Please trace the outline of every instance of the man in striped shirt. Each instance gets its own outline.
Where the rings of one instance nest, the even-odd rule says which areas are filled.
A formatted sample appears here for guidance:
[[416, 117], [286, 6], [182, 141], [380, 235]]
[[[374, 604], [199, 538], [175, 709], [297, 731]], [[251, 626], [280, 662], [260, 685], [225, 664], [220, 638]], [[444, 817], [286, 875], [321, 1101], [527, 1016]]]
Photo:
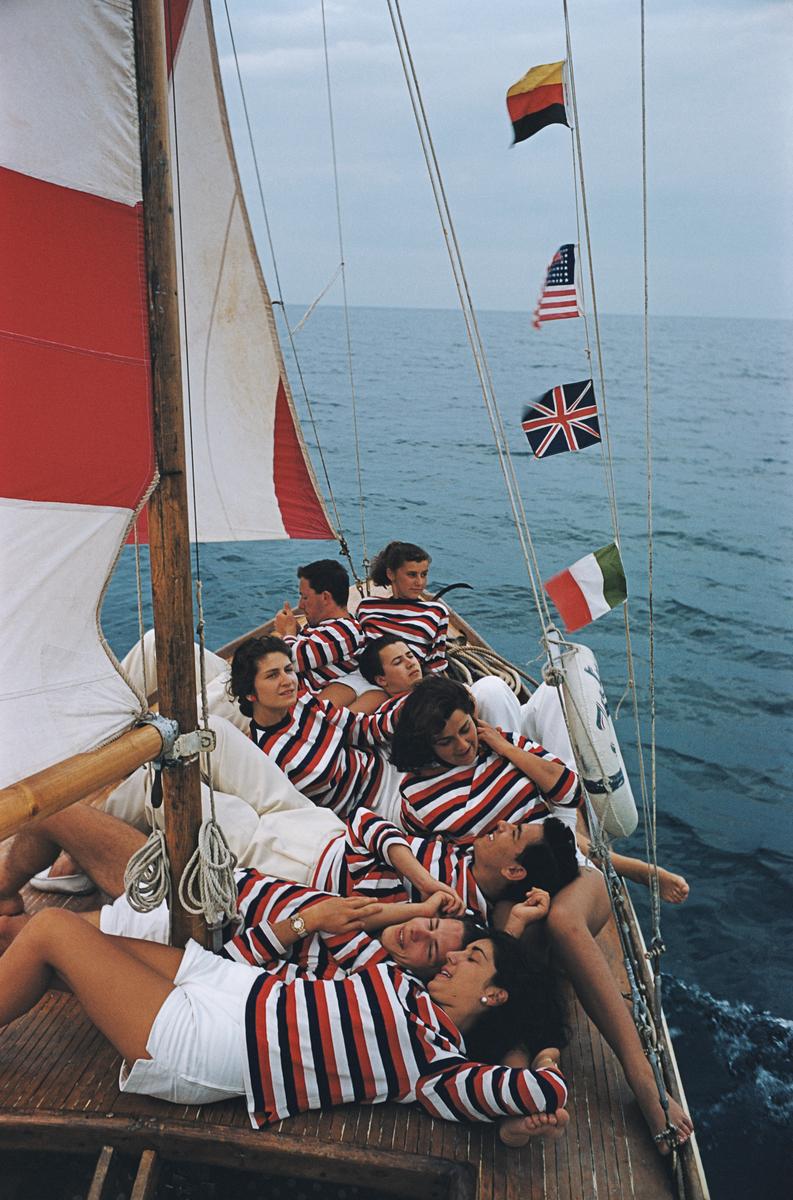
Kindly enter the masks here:
[[351, 616], [347, 608], [350, 585], [349, 574], [337, 560], [317, 560], [298, 568], [299, 590], [299, 605], [307, 624], [301, 629], [295, 614], [287, 601], [274, 618], [275, 633], [289, 645], [298, 673], [305, 684], [325, 700], [342, 706], [355, 697], [354, 691], [342, 683], [344, 676], [356, 671], [358, 654], [367, 641], [358, 620]]

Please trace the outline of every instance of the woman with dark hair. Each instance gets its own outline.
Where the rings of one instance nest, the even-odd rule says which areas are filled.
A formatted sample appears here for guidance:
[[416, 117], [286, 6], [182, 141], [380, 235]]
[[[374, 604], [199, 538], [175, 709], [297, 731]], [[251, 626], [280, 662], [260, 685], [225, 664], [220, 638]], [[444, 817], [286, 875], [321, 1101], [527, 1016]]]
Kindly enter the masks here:
[[[190, 941], [186, 950], [104, 935], [73, 913], [49, 908], [33, 916], [0, 960], [0, 1024], [9, 1023], [35, 1005], [58, 974], [69, 985], [93, 1022], [123, 1056], [120, 1088], [184, 1104], [203, 1104], [245, 1095], [254, 1128], [303, 1111], [350, 1102], [417, 1101], [434, 1117], [485, 1121], [555, 1112], [566, 1104], [566, 1089], [554, 1046], [539, 1045], [549, 1028], [545, 1016], [534, 1031], [525, 1021], [537, 1003], [537, 980], [522, 963], [518, 945], [503, 935], [483, 937], [448, 955], [445, 965], [426, 986], [391, 962], [368, 963], [342, 981], [314, 978], [307, 970], [285, 979], [276, 973], [219, 958]], [[376, 905], [360, 900], [336, 902], [322, 920], [328, 934], [352, 932]], [[534, 1057], [532, 1069], [484, 1065], [465, 1048], [479, 1037], [482, 1051], [497, 1060], [519, 1043]], [[304, 933], [296, 919], [286, 942], [298, 941]]]
[[362, 599], [357, 608], [356, 616], [368, 639], [372, 640], [386, 634], [393, 634], [404, 640], [420, 660], [426, 672], [444, 672], [447, 665], [445, 650], [448, 627], [449, 611], [443, 601], [423, 599], [431, 557], [425, 550], [412, 543], [392, 541], [374, 558], [370, 573], [370, 580], [379, 586], [392, 588], [389, 597], [373, 596]]
[[581, 801], [577, 775], [542, 747], [514, 733], [504, 734], [476, 718], [474, 698], [463, 684], [441, 677], [431, 677], [423, 680], [403, 702], [391, 745], [391, 760], [398, 770], [408, 772], [401, 784], [403, 826], [412, 833], [439, 833], [464, 842], [491, 831], [501, 819], [518, 823], [546, 816], [549, 804], [557, 808], [573, 808]]
[[[493, 833], [503, 818], [517, 823], [541, 820], [551, 811], [576, 806], [581, 796], [577, 776], [540, 746], [516, 734], [505, 733], [476, 719], [474, 700], [462, 685], [443, 678], [430, 678], [419, 684], [405, 701], [392, 743], [391, 758], [397, 768], [408, 772], [401, 785], [403, 823], [409, 830], [438, 833], [462, 841]], [[653, 1073], [615, 980], [595, 938], [610, 915], [610, 902], [602, 874], [591, 865], [586, 866], [554, 896], [544, 924], [555, 955], [570, 977], [582, 1005], [616, 1053], [654, 1137], [662, 1138], [668, 1120], [660, 1103]], [[679, 1103], [669, 1098], [669, 1121], [677, 1127], [679, 1140], [685, 1142], [694, 1127]]]
[[228, 688], [243, 714], [249, 718], [252, 739], [281, 769], [293, 785], [316, 804], [329, 808], [344, 818], [363, 805], [375, 808], [396, 790], [396, 779], [378, 750], [393, 734], [393, 722], [403, 701], [399, 698], [381, 706], [375, 715], [356, 714], [320, 700], [307, 689], [300, 689], [289, 646], [278, 637], [253, 637], [240, 644], [233, 657]]

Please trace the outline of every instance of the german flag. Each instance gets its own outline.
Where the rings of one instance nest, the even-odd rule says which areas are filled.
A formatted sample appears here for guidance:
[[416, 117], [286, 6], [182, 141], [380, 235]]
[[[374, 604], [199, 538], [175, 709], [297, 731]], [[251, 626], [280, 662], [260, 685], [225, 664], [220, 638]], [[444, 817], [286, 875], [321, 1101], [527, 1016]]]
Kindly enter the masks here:
[[507, 107], [513, 126], [515, 144], [530, 137], [543, 127], [553, 123], [568, 125], [564, 94], [563, 73], [565, 60], [534, 67], [507, 91]]

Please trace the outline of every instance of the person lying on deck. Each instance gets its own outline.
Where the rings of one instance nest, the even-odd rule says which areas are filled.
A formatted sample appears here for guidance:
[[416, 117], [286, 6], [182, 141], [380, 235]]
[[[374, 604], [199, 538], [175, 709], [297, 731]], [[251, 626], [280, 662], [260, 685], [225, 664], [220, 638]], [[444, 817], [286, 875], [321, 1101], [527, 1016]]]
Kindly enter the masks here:
[[[524, 924], [546, 916], [552, 896], [579, 873], [572, 832], [553, 818], [518, 827], [505, 822], [464, 848], [441, 838], [408, 837], [386, 820], [362, 808], [345, 824], [330, 812], [312, 807], [267, 813], [258, 822], [237, 875], [238, 884], [247, 868], [342, 896], [364, 896], [391, 905], [391, 921], [402, 908], [407, 915], [425, 915], [417, 906], [429, 901], [440, 906], [432, 911], [434, 916], [458, 915], [467, 910], [484, 923], [493, 923], [495, 905], [502, 905], [502, 922], [513, 916], [510, 908], [517, 904]], [[60, 848], [79, 852], [92, 878], [111, 898], [122, 897], [125, 868], [131, 856], [145, 845], [145, 834], [107, 813], [82, 803], [37, 823], [17, 836], [13, 854], [0, 861], [0, 898], [16, 897], [21, 910], [20, 890], [27, 880], [56, 856]], [[107, 932], [127, 932], [123, 925], [102, 924]], [[128, 902], [118, 899], [119, 921]], [[512, 923], [505, 927], [519, 933]]]
[[[204, 1104], [245, 1095], [254, 1128], [305, 1111], [350, 1102], [417, 1101], [433, 1116], [453, 1120], [495, 1121], [506, 1118], [502, 1136], [513, 1145], [537, 1132], [558, 1131], [566, 1124], [566, 1089], [555, 1046], [540, 1047], [529, 1068], [490, 1065], [531, 1040], [530, 1017], [534, 982], [512, 937], [493, 933], [447, 954], [446, 963], [426, 987], [412, 975], [387, 962], [369, 962], [366, 946], [361, 951], [362, 965], [341, 981], [319, 978], [304, 969], [285, 981], [275, 958], [268, 970], [217, 957], [190, 940], [186, 950], [103, 934], [72, 912], [50, 908], [34, 914], [0, 959], [0, 1024], [7, 1024], [31, 1009], [59, 976], [79, 999], [91, 1020], [123, 1056], [120, 1089], [184, 1104]], [[340, 901], [321, 921], [329, 934], [357, 933], [378, 906], [368, 901]], [[280, 946], [286, 951], [302, 932], [289, 923]], [[537, 1126], [541, 1114], [547, 1114], [547, 1124]]]
[[315, 560], [298, 568], [299, 590], [298, 605], [307, 623], [301, 628], [296, 615], [287, 601], [274, 617], [274, 631], [290, 648], [300, 680], [323, 700], [341, 707], [356, 699], [357, 690], [347, 681], [357, 677], [357, 656], [366, 644], [366, 638], [358, 621], [347, 609], [350, 581], [347, 571], [337, 560]]
[[[397, 769], [408, 772], [402, 784], [404, 827], [466, 840], [492, 831], [504, 817], [517, 822], [541, 819], [550, 803], [576, 805], [580, 796], [577, 776], [538, 745], [527, 745], [521, 736], [502, 732], [476, 719], [473, 699], [465, 686], [444, 678], [428, 678], [415, 688], [404, 703], [392, 743], [391, 758]], [[631, 1018], [607, 962], [594, 938], [610, 916], [610, 904], [603, 876], [594, 866], [587, 866], [553, 898], [543, 927], [555, 957], [568, 975], [582, 1005], [617, 1055], [653, 1136], [662, 1137], [667, 1124], [652, 1071]], [[694, 1128], [687, 1113], [669, 1097], [669, 1120], [676, 1128], [679, 1142], [686, 1141]], [[669, 1146], [659, 1141], [662, 1152]]]

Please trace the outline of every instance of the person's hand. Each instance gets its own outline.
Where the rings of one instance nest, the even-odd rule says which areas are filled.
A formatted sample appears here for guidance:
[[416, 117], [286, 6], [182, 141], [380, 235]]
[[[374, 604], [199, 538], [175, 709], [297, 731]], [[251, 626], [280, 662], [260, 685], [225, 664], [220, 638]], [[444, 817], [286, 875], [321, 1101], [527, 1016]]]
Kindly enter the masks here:
[[551, 900], [549, 893], [541, 888], [534, 887], [527, 892], [524, 900], [513, 905], [506, 923], [505, 930], [515, 936], [520, 936], [527, 926], [546, 918], [550, 908]]
[[546, 1047], [538, 1052], [531, 1061], [531, 1069], [536, 1071], [542, 1068], [549, 1067], [559, 1068], [560, 1059], [560, 1050], [555, 1047]]
[[276, 633], [279, 637], [294, 636], [298, 633], [298, 622], [289, 603], [285, 602], [283, 608], [276, 613], [274, 619], [274, 628]]
[[484, 721], [477, 719], [476, 725], [479, 741], [495, 752], [503, 755], [505, 750], [513, 749], [512, 743], [507, 740], [499, 729], [492, 726]]
[[347, 934], [361, 931], [367, 919], [378, 914], [382, 908], [380, 904], [367, 898], [359, 897], [344, 898], [331, 897], [301, 910], [301, 914], [309, 932], [321, 932], [329, 934]]
[[427, 886], [420, 885], [419, 889], [423, 898], [420, 907], [422, 912], [416, 914], [432, 917], [442, 915], [448, 917], [458, 916], [465, 912], [465, 904], [462, 898], [451, 887], [430, 877]]

